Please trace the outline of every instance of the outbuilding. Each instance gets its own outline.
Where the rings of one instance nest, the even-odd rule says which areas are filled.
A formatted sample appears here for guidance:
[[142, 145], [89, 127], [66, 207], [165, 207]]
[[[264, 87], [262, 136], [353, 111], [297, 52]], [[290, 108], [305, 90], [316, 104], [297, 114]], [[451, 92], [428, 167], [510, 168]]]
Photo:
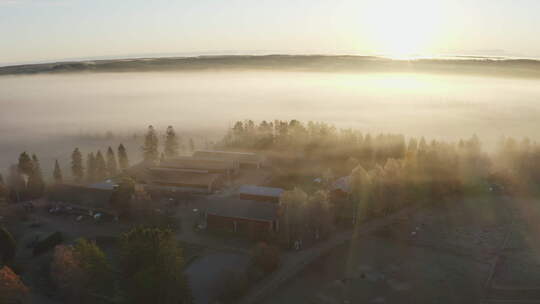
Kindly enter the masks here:
[[211, 200], [206, 203], [206, 207], [205, 214], [207, 229], [212, 230], [218, 230], [245, 235], [251, 238], [256, 238], [275, 233], [279, 231], [279, 225], [278, 218], [279, 206], [272, 203], [247, 200], [232, 197], [232, 198]]
[[257, 186], [253, 185], [242, 185], [238, 190], [240, 199], [248, 200], [263, 201], [274, 203], [279, 203], [280, 197], [284, 190], [280, 188], [270, 187]]
[[201, 158], [212, 159], [232, 161], [238, 163], [242, 167], [254, 167], [259, 168], [263, 165], [264, 157], [256, 153], [250, 152], [237, 152], [229, 151], [207, 150], [194, 151], [193, 156], [197, 158]]

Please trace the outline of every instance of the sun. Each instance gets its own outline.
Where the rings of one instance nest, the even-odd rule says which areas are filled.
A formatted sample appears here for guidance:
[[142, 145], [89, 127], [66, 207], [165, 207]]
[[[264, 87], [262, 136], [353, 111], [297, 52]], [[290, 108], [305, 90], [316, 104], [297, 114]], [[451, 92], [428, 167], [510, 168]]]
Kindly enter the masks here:
[[425, 0], [394, 1], [388, 0], [382, 0], [372, 4], [365, 11], [365, 19], [363, 23], [376, 51], [381, 54], [394, 58], [408, 58], [412, 56], [424, 55], [429, 53], [437, 34], [437, 30], [440, 22], [440, 8], [437, 1]]

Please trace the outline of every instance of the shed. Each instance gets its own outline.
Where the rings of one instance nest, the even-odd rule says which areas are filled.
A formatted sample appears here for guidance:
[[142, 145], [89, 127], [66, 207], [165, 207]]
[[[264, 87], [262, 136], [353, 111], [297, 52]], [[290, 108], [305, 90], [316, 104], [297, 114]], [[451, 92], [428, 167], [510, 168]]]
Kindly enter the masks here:
[[167, 159], [161, 162], [160, 163], [159, 167], [166, 168], [182, 169], [197, 170], [202, 170], [207, 171], [210, 173], [218, 173], [230, 177], [234, 175], [238, 172], [239, 164], [232, 160], [226, 160], [209, 158], [199, 157], [174, 157], [176, 158]]
[[277, 232], [279, 228], [278, 221], [278, 216], [279, 206], [272, 203], [233, 198], [217, 199], [211, 200], [206, 203], [206, 211], [205, 209], [207, 228], [213, 230], [222, 230], [246, 235], [255, 237], [262, 234]]
[[281, 188], [269, 187], [258, 186], [252, 185], [243, 185], [238, 190], [240, 199], [261, 201], [265, 201], [274, 203], [278, 203], [281, 195], [285, 191]]
[[180, 169], [154, 167], [148, 169], [147, 186], [151, 188], [153, 187], [162, 188], [169, 188], [172, 190], [176, 190], [190, 192], [200, 192], [211, 193], [220, 188], [222, 184], [222, 175], [208, 173], [204, 171], [187, 171]]
[[264, 157], [256, 153], [250, 152], [239, 152], [229, 151], [207, 150], [198, 150], [193, 153], [193, 156], [199, 158], [215, 159], [231, 161], [237, 162], [241, 166], [249, 166], [259, 168], [261, 167], [264, 161]]
[[51, 187], [48, 196], [49, 201], [67, 203], [89, 208], [100, 209], [106, 209], [110, 207], [110, 204], [113, 193], [113, 189], [105, 189], [93, 188], [81, 185], [65, 184], [59, 184]]

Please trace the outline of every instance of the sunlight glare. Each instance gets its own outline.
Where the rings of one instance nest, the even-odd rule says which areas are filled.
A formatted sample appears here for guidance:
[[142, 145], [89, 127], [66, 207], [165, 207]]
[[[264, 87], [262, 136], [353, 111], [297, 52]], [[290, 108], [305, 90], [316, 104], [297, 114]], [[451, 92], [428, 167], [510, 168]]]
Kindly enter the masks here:
[[437, 30], [440, 24], [441, 8], [437, 1], [420, 0], [402, 1], [383, 0], [371, 4], [368, 8], [366, 12], [364, 23], [367, 27], [368, 32], [376, 47], [376, 51], [391, 58], [402, 59], [407, 59], [413, 56], [429, 53], [437, 34]]

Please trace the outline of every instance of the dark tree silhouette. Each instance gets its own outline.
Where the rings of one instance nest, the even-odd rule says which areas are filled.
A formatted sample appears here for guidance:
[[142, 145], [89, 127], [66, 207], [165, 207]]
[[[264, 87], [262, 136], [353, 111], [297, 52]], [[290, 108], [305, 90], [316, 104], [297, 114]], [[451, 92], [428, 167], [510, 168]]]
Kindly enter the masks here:
[[184, 263], [182, 252], [174, 235], [173, 231], [166, 229], [137, 227], [121, 236], [121, 250], [120, 257], [123, 279], [122, 283], [128, 302], [137, 304], [156, 303], [172, 304], [185, 303], [191, 303], [192, 299], [188, 283], [183, 271]]
[[59, 184], [63, 182], [63, 176], [58, 160], [55, 160], [55, 163], [53, 173], [53, 178], [55, 182], [55, 183]]
[[34, 198], [38, 198], [44, 195], [43, 194], [45, 189], [45, 185], [40, 164], [39, 160], [35, 154], [33, 154], [32, 157], [33, 170], [32, 171], [28, 178], [27, 189], [29, 193], [29, 197]]
[[129, 166], [129, 161], [126, 149], [123, 144], [120, 144], [118, 148], [118, 160], [120, 169], [123, 170], [127, 169]]
[[106, 162], [100, 150], [98, 150], [96, 154], [95, 161], [95, 170], [96, 178], [99, 182], [107, 177], [107, 169]]
[[95, 182], [96, 180], [96, 162], [95, 157], [93, 152], [90, 152], [87, 157], [86, 174], [86, 178], [87, 182]]
[[106, 160], [107, 162], [107, 172], [109, 176], [114, 176], [117, 174], [118, 168], [116, 157], [112, 148], [109, 145], [107, 152]]
[[165, 142], [164, 151], [165, 157], [170, 158], [178, 156], [179, 152], [179, 142], [173, 127], [172, 126], [168, 126], [166, 131]]
[[158, 160], [159, 155], [158, 148], [159, 140], [156, 132], [153, 126], [151, 125], [150, 125], [146, 134], [144, 144], [142, 148], [144, 161], [152, 161], [154, 162]]
[[72, 175], [75, 181], [75, 182], [79, 183], [82, 182], [84, 175], [84, 171], [82, 155], [78, 148], [75, 148], [75, 149], [72, 154], [71, 165], [71, 169]]

